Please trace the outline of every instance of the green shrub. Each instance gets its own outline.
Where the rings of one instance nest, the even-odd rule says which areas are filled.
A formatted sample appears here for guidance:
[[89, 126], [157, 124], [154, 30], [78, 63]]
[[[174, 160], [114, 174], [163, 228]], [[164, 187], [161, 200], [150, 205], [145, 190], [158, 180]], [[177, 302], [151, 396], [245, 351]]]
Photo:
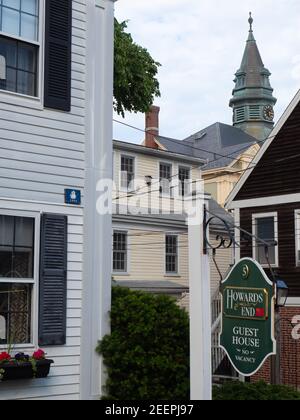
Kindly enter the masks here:
[[213, 392], [213, 400], [219, 400], [236, 401], [241, 400], [245, 401], [272, 400], [300, 400], [300, 393], [293, 389], [285, 386], [280, 386], [268, 385], [264, 382], [253, 383], [231, 382], [227, 382], [224, 386], [220, 387], [214, 387]]
[[99, 344], [97, 351], [103, 355], [108, 374], [105, 399], [116, 400], [160, 400], [189, 399], [189, 321], [188, 314], [177, 306], [174, 299], [164, 296], [157, 296], [145, 293], [131, 291], [125, 288], [114, 287], [112, 295], [111, 328], [111, 335], [106, 336]]

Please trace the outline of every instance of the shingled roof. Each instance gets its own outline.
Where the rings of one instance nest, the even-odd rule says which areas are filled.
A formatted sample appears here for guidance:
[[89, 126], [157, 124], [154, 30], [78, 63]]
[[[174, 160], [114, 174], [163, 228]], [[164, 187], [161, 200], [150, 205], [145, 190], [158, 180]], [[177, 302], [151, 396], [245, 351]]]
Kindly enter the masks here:
[[253, 145], [257, 143], [257, 140], [243, 131], [230, 125], [229, 125], [218, 122], [194, 134], [182, 141], [160, 136], [157, 138], [160, 144], [169, 151], [175, 153], [189, 155], [195, 157], [206, 159], [208, 164], [203, 167], [203, 170], [217, 169], [229, 166], [244, 152]]

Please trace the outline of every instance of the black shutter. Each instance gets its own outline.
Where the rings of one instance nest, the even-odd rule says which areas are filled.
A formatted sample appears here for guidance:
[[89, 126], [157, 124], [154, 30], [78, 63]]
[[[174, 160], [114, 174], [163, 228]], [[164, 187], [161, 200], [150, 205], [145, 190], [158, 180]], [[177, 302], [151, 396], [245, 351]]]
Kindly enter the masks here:
[[45, 79], [44, 102], [45, 107], [51, 108], [68, 112], [71, 107], [71, 51], [72, 29], [72, 0], [46, 0], [45, 29]]
[[41, 244], [40, 267], [40, 288], [39, 311], [39, 346], [65, 345], [66, 341], [66, 312], [67, 290], [67, 216], [48, 214], [43, 214], [41, 220]]

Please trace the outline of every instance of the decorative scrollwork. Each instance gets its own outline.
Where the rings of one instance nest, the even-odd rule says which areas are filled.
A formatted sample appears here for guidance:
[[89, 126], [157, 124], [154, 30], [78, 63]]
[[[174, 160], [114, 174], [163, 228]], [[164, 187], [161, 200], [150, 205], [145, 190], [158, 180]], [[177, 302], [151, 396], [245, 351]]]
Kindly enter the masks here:
[[[217, 250], [221, 248], [225, 249], [229, 249], [235, 242], [234, 235], [234, 231], [225, 220], [220, 217], [214, 215], [207, 219], [207, 214], [205, 210], [204, 221], [204, 242], [205, 248], [209, 248], [213, 250]], [[222, 222], [222, 227], [225, 231], [224, 234], [218, 234], [215, 239], [217, 243], [211, 243], [209, 228], [210, 225], [214, 219]]]

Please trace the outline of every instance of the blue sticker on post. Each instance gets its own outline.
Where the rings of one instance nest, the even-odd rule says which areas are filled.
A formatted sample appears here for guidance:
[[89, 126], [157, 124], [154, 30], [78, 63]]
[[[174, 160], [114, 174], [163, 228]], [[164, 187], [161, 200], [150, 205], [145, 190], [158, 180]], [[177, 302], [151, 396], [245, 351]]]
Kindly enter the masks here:
[[81, 205], [81, 192], [80, 190], [70, 189], [65, 189], [65, 204], [77, 205]]

